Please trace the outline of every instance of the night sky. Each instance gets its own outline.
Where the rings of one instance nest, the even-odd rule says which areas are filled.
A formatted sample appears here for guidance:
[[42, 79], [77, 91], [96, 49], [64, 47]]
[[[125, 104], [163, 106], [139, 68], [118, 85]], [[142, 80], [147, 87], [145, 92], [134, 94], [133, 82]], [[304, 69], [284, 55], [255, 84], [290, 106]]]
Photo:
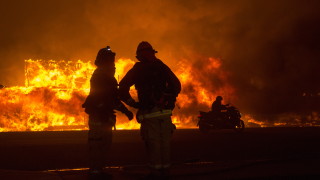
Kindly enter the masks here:
[[229, 80], [236, 90], [237, 99], [235, 103], [244, 111], [259, 114], [276, 114], [293, 112], [304, 113], [315, 111], [319, 112], [320, 104], [320, 61], [320, 1], [316, 0], [305, 1], [301, 0], [240, 0], [236, 1], [208, 0], [141, 0], [135, 1], [125, 0], [28, 0], [1, 1], [0, 8], [0, 83], [9, 86], [24, 85], [24, 59], [87, 60], [94, 60], [97, 52], [101, 48], [109, 44], [116, 53], [118, 58], [122, 57], [134, 59], [136, 47], [141, 40], [148, 40], [158, 52], [158, 57], [175, 70], [177, 60], [182, 59], [188, 59], [190, 64], [199, 69], [206, 65], [204, 61], [195, 57], [214, 57], [222, 60], [224, 70], [230, 74]]

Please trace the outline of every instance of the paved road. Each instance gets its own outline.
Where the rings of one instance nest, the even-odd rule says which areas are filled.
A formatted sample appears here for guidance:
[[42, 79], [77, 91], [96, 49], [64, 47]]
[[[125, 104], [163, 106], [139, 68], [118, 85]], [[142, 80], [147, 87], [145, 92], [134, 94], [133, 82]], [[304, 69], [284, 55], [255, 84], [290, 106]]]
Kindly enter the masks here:
[[[234, 179], [264, 177], [290, 177], [309, 178], [320, 177], [320, 128], [251, 128], [242, 133], [236, 133], [231, 130], [226, 130], [216, 131], [209, 134], [204, 134], [195, 129], [187, 130], [177, 129], [173, 136], [173, 143], [172, 158], [174, 165], [173, 173], [175, 174], [175, 179], [211, 179], [213, 175], [217, 179]], [[87, 131], [70, 131], [68, 132], [16, 132], [0, 133], [0, 151], [1, 155], [0, 168], [4, 174], [16, 174], [12, 172], [18, 172], [34, 173], [45, 170], [82, 168], [87, 166], [86, 145]], [[115, 131], [110, 160], [110, 167], [115, 167], [111, 170], [119, 174], [120, 171], [131, 175], [144, 173], [145, 152], [143, 144], [141, 140], [139, 131], [134, 130], [130, 131]], [[72, 177], [85, 171], [53, 171], [61, 176]], [[51, 176], [50, 172], [45, 171]]]

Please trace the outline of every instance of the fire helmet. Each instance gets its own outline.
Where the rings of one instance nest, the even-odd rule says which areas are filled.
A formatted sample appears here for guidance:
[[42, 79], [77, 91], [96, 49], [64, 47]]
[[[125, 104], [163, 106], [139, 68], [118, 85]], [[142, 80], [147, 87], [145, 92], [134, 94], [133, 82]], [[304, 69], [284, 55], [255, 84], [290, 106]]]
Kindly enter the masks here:
[[114, 64], [114, 60], [116, 53], [112, 52], [110, 48], [110, 46], [108, 46], [105, 48], [100, 49], [98, 53], [96, 58], [95, 63], [96, 66], [100, 66], [104, 64], [104, 63], [113, 64]]
[[157, 53], [157, 51], [153, 49], [152, 45], [148, 42], [147, 41], [144, 41], [140, 42], [137, 48], [136, 53], [138, 56], [139, 52], [147, 50], [152, 51], [155, 53]]
[[223, 100], [222, 96], [217, 96], [216, 99], [218, 101], [222, 101]]

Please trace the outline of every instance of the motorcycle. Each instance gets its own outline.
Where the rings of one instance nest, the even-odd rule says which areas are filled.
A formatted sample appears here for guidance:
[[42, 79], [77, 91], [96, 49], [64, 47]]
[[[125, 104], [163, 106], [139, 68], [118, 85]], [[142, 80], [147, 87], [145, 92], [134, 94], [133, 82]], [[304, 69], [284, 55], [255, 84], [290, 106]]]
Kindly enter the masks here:
[[198, 126], [200, 131], [204, 133], [208, 133], [210, 130], [229, 129], [233, 129], [237, 132], [241, 132], [244, 130], [245, 126], [244, 122], [245, 121], [241, 120], [241, 115], [238, 109], [237, 109], [233, 106], [226, 106], [226, 110], [221, 110], [221, 112], [211, 112], [213, 111], [206, 112], [200, 111], [200, 115], [198, 116], [199, 120], [197, 126]]

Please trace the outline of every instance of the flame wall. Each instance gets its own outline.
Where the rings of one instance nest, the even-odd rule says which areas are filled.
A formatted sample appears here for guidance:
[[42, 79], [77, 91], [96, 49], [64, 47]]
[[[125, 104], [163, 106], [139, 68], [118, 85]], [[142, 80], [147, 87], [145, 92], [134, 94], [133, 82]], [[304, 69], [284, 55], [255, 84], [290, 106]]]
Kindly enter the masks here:
[[[8, 86], [23, 86], [25, 82], [25, 58], [38, 59], [63, 59], [75, 61], [79, 59], [92, 60], [100, 48], [110, 45], [119, 58], [135, 59], [135, 51], [139, 42], [143, 40], [149, 41], [158, 52], [158, 56], [176, 72], [182, 72], [180, 65], [193, 70], [191, 78], [197, 79], [207, 92], [218, 93], [220, 88], [229, 90], [224, 90], [235, 105], [245, 114], [250, 114], [251, 119], [255, 119], [258, 123], [252, 125], [268, 126], [280, 122], [284, 124], [308, 124], [319, 119], [320, 105], [320, 85], [319, 81], [320, 73], [319, 68], [320, 50], [320, 1], [312, 0], [307, 2], [300, 0], [283, 1], [258, 0], [231, 0], [227, 1], [217, 0], [138, 0], [134, 2], [127, 0], [116, 1], [102, 0], [89, 1], [85, 0], [33, 0], [23, 1], [13, 0], [3, 2], [0, 8], [1, 15], [0, 20], [0, 84]], [[211, 72], [202, 72], [202, 69], [208, 69], [209, 57], [218, 57], [223, 71], [219, 76], [227, 75], [227, 82]], [[195, 103], [190, 111], [207, 108], [206, 104], [190, 95], [188, 100]], [[196, 91], [193, 87], [199, 85], [194, 82], [185, 83], [184, 93], [190, 90], [190, 94], [206, 91]], [[190, 112], [181, 108], [180, 110], [186, 114]]]
[[[88, 129], [87, 123], [88, 119], [81, 106], [89, 92], [90, 86], [90, 78], [95, 68], [90, 61], [84, 62], [80, 60], [76, 61], [34, 60], [29, 59], [25, 61], [25, 86], [21, 86], [7, 87], [0, 90], [0, 131], [32, 131], [55, 130], [81, 130]], [[210, 110], [211, 105], [216, 96], [220, 95], [224, 97], [224, 102], [229, 103], [237, 101], [234, 88], [229, 82], [230, 73], [223, 70], [221, 59], [197, 57], [207, 62], [207, 66], [197, 66], [189, 64], [186, 59], [180, 60], [175, 73], [181, 81], [182, 86], [182, 90], [177, 99], [177, 105], [172, 118], [178, 128], [196, 128], [197, 120], [197, 115], [199, 110], [206, 111]], [[300, 115], [292, 114], [286, 114], [277, 117], [277, 121], [272, 123], [265, 123], [269, 121], [259, 121], [248, 114], [244, 114], [243, 119], [249, 127], [288, 126], [310, 126], [319, 125], [319, 115], [316, 111], [302, 119]], [[115, 77], [120, 80], [135, 62], [129, 59], [118, 59], [116, 62], [116, 70]], [[135, 129], [139, 128], [139, 124], [135, 121], [128, 121], [123, 114], [117, 113], [117, 125], [118, 129]], [[136, 99], [136, 91], [132, 87], [131, 93]]]
[[[87, 116], [83, 111], [81, 106], [89, 92], [91, 75], [95, 68], [90, 61], [84, 62], [80, 60], [76, 61], [34, 60], [29, 59], [25, 61], [25, 86], [18, 86], [5, 88], [0, 90], [1, 127], [0, 131], [31, 131], [54, 130], [66, 130], [87, 129]], [[173, 121], [179, 128], [196, 128], [198, 109], [194, 109], [194, 104], [198, 104], [203, 110], [209, 110], [212, 102], [216, 95], [224, 95], [227, 100], [231, 99], [234, 91], [230, 84], [227, 83], [227, 74], [220, 69], [221, 63], [220, 59], [208, 58], [207, 61], [210, 65], [198, 72], [188, 64], [186, 60], [181, 60], [179, 68], [176, 73], [182, 84], [183, 88], [181, 93], [177, 99], [177, 107], [174, 112]], [[116, 69], [115, 78], [122, 78], [125, 74], [133, 65], [134, 61], [127, 59], [118, 59], [116, 62]], [[128, 122], [124, 116], [118, 113], [117, 124], [118, 129], [136, 129], [140, 126], [134, 121]], [[213, 84], [207, 83], [205, 77], [216, 76], [220, 84], [219, 88], [215, 88]], [[133, 88], [131, 92], [136, 99], [136, 94]]]

